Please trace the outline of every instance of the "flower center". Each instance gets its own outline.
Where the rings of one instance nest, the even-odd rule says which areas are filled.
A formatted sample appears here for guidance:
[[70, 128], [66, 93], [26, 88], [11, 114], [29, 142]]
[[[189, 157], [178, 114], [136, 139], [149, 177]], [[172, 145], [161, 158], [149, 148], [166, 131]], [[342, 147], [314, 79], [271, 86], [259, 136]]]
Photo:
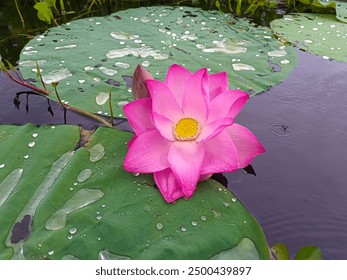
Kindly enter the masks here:
[[199, 124], [195, 119], [189, 118], [183, 118], [175, 125], [174, 130], [174, 134], [177, 140], [184, 141], [188, 141], [195, 140], [198, 136], [199, 135], [201, 130]]

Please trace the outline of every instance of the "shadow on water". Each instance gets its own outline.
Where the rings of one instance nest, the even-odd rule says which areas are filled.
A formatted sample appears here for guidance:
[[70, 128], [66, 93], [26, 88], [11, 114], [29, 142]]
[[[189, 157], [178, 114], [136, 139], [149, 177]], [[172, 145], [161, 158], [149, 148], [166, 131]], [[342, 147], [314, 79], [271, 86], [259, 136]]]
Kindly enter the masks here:
[[[270, 246], [277, 242], [285, 242], [293, 255], [300, 247], [307, 245], [316, 245], [321, 247], [324, 259], [347, 259], [347, 213], [346, 209], [347, 193], [346, 189], [347, 127], [347, 97], [346, 90], [347, 64], [324, 60], [324, 59], [299, 51], [299, 64], [282, 84], [250, 99], [235, 121], [246, 126], [260, 139], [267, 151], [264, 155], [256, 158], [252, 164], [258, 176], [245, 175], [245, 171], [239, 171], [214, 177], [228, 184], [228, 188], [235, 193], [261, 224], [267, 237]], [[66, 111], [54, 101], [48, 101], [45, 97], [34, 94], [8, 80], [4, 75], [0, 75], [0, 124], [21, 124], [29, 122], [36, 124], [69, 124], [78, 125], [88, 129], [93, 129], [100, 125], [93, 120], [70, 111]], [[118, 120], [117, 128], [129, 131], [129, 127], [125, 121]]]

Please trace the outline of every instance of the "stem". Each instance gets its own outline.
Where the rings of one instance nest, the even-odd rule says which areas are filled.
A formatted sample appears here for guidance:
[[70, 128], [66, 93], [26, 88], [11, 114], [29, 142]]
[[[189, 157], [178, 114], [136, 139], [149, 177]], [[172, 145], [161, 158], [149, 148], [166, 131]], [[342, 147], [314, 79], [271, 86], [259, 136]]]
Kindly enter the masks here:
[[111, 98], [112, 96], [111, 91], [110, 89], [109, 96], [109, 105], [111, 118], [110, 119], [110, 123], [113, 128], [114, 125], [114, 115], [112, 105]]
[[233, 10], [231, 3], [231, 0], [228, 0], [228, 1], [229, 10], [232, 14]]
[[104, 119], [92, 113], [90, 113], [81, 109], [64, 104], [63, 106], [67, 109], [84, 115], [91, 118], [96, 120], [108, 127], [114, 127], [111, 124]]
[[16, 8], [20, 18], [22, 25], [23, 29], [25, 29], [25, 22], [23, 18], [17, 2], [17, 0], [14, 0]]
[[43, 86], [45, 90], [46, 92], [47, 90], [46, 85], [43, 80], [42, 73], [41, 75], [41, 70], [37, 61], [36, 60], [37, 74], [40, 79], [41, 83]]
[[6, 74], [10, 79], [18, 84], [19, 84], [28, 88], [32, 89], [32, 90], [45, 95], [47, 96], [50, 95], [50, 92], [46, 90], [43, 90], [26, 82], [23, 80], [19, 80], [17, 79], [7, 71]]
[[51, 85], [53, 86], [57, 97], [60, 105], [65, 109], [73, 111], [79, 113], [96, 120], [104, 124], [108, 127], [113, 127], [111, 124], [104, 119], [96, 115], [83, 110], [63, 103], [60, 98], [60, 97], [56, 88], [57, 86], [57, 84]]

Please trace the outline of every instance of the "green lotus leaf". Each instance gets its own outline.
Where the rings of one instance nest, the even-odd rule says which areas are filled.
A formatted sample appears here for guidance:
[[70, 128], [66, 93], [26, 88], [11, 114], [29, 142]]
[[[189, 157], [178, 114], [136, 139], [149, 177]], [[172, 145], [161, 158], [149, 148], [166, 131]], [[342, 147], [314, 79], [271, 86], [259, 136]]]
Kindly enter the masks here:
[[[229, 14], [186, 7], [151, 7], [132, 9], [118, 12], [106, 17], [98, 17], [76, 20], [61, 26], [52, 28], [32, 40], [26, 45], [21, 53], [19, 65], [24, 77], [39, 80], [36, 76], [36, 60], [40, 66], [45, 83], [60, 81], [58, 90], [64, 102], [82, 109], [101, 114], [109, 115], [109, 93], [112, 89], [112, 103], [116, 116], [123, 117], [122, 106], [132, 99], [130, 88], [131, 77], [137, 65], [142, 64], [157, 79], [163, 80], [170, 65], [175, 64], [185, 65], [192, 72], [205, 67], [212, 73], [225, 71], [229, 74], [230, 88], [239, 88], [252, 94], [259, 93], [284, 80], [297, 62], [297, 56], [294, 48], [282, 45], [275, 39], [270, 29], [256, 26], [245, 19], [235, 18]], [[57, 98], [52, 94], [51, 99]]]
[[336, 18], [343, 22], [347, 23], [347, 2], [343, 1], [333, 0], [318, 0], [320, 4], [324, 7], [332, 7], [336, 9]]
[[337, 21], [334, 15], [326, 14], [317, 14], [297, 13], [299, 14], [286, 15], [284, 18], [275, 20], [271, 22], [271, 27], [276, 35], [283, 39], [288, 41], [304, 50], [308, 51], [317, 55], [321, 56], [326, 59], [332, 59], [347, 62], [346, 47], [347, 39], [345, 29], [346, 31], [346, 24]]
[[[28, 124], [23, 126], [0, 126], [0, 148], [2, 152], [0, 160], [0, 259], [196, 259], [223, 258], [251, 258], [270, 259], [269, 251], [262, 231], [257, 222], [234, 195], [214, 180], [209, 180], [198, 185], [195, 195], [188, 201], [181, 199], [174, 204], [166, 204], [155, 186], [151, 175], [132, 174], [123, 170], [122, 165], [127, 148], [126, 144], [133, 134], [103, 127], [99, 128], [93, 133], [87, 133], [74, 126], [36, 126]], [[86, 142], [80, 143], [80, 135], [89, 135]]]

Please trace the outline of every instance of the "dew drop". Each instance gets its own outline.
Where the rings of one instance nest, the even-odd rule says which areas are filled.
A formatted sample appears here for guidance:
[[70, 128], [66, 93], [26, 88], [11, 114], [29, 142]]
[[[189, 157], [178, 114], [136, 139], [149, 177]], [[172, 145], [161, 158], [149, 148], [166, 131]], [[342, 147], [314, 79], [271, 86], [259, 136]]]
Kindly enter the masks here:
[[91, 162], [95, 162], [98, 161], [103, 158], [103, 157], [105, 153], [105, 149], [104, 147], [100, 142], [89, 149], [90, 156], [89, 159]]
[[156, 227], [158, 230], [162, 230], [164, 226], [163, 225], [162, 223], [158, 223], [157, 222]]
[[253, 71], [257, 70], [252, 66], [247, 64], [238, 63], [234, 63], [233, 65], [232, 63], [232, 66], [235, 72], [236, 71]]
[[197, 226], [198, 223], [194, 220], [191, 222], [192, 226], [195, 226], [193, 227]]
[[77, 178], [77, 181], [80, 182], [84, 182], [91, 176], [92, 172], [92, 170], [90, 169], [83, 169], [85, 170], [81, 171]]
[[51, 256], [54, 254], [54, 250], [52, 250], [47, 253]]
[[23, 51], [22, 54], [25, 55], [31, 55], [36, 54], [39, 52], [35, 50], [30, 50], [32, 51]]
[[87, 206], [102, 198], [104, 194], [101, 190], [96, 189], [92, 189], [82, 188], [72, 197], [59, 209], [48, 219], [45, 225], [46, 229], [51, 230], [57, 230], [65, 227], [67, 221], [67, 217], [70, 213]]
[[69, 45], [63, 46], [55, 47], [55, 50], [68, 49], [76, 48], [78, 46], [74, 44]]
[[140, 173], [133, 173], [133, 177], [134, 176], [136, 177], [140, 175]]
[[187, 229], [185, 228], [187, 227], [181, 226], [180, 229], [182, 232], [186, 232]]
[[115, 65], [116, 66], [126, 69], [130, 68], [130, 65], [127, 63], [120, 62], [116, 62]]
[[42, 76], [43, 81], [47, 84], [51, 84], [53, 82], [58, 82], [68, 77], [72, 76], [72, 74], [67, 68], [64, 68], [60, 69], [54, 70]]
[[285, 59], [286, 60], [281, 60], [280, 63], [283, 64], [288, 64], [291, 62], [289, 60]]
[[38, 135], [38, 133], [34, 133], [33, 132], [32, 137], [36, 138]]
[[85, 83], [85, 80], [83, 79], [81, 79], [77, 81], [81, 84]]
[[34, 147], [36, 143], [33, 141], [29, 143], [28, 144], [28, 145], [30, 148]]
[[275, 57], [282, 57], [287, 55], [287, 52], [285, 50], [281, 49], [278, 50], [270, 51], [266, 54], [268, 54], [268, 56]]
[[233, 201], [231, 202], [236, 202], [237, 201], [237, 197], [236, 199], [235, 197], [231, 199]]
[[103, 105], [108, 101], [109, 97], [109, 93], [104, 92], [100, 92], [96, 97], [96, 103], [99, 105]]
[[0, 164], [0, 168], [4, 168], [5, 166], [5, 164]]
[[223, 202], [224, 206], [229, 207], [231, 205], [227, 202]]
[[24, 159], [28, 159], [29, 157], [28, 153], [27, 155], [24, 155]]
[[140, 19], [143, 23], [147, 23], [151, 21], [151, 18], [147, 17], [143, 17]]
[[213, 211], [214, 216], [216, 219], [220, 219], [221, 214], [217, 211], [213, 209], [212, 211]]
[[69, 233], [73, 235], [74, 234], [77, 232], [77, 228], [75, 227], [73, 227], [69, 229]]
[[206, 221], [207, 220], [206, 216], [202, 216], [200, 217], [202, 221]]
[[323, 59], [329, 60], [330, 58], [327, 56], [322, 56]]
[[103, 217], [101, 215], [97, 215], [96, 218], [98, 220], [99, 220]]
[[129, 101], [124, 101], [126, 100], [117, 102], [117, 106], [121, 108], [125, 105], [129, 103]]
[[111, 32], [111, 36], [116, 39], [119, 40], [133, 40], [138, 38], [140, 36], [136, 35], [131, 35], [127, 33], [123, 32]]
[[143, 61], [142, 64], [142, 66], [147, 67], [151, 64], [150, 63], [149, 61]]
[[118, 73], [116, 70], [110, 68], [104, 67], [99, 67], [98, 69], [104, 74], [109, 76], [113, 76]]
[[88, 66], [84, 67], [85, 72], [86, 71], [90, 71], [94, 70], [94, 67], [92, 66]]

